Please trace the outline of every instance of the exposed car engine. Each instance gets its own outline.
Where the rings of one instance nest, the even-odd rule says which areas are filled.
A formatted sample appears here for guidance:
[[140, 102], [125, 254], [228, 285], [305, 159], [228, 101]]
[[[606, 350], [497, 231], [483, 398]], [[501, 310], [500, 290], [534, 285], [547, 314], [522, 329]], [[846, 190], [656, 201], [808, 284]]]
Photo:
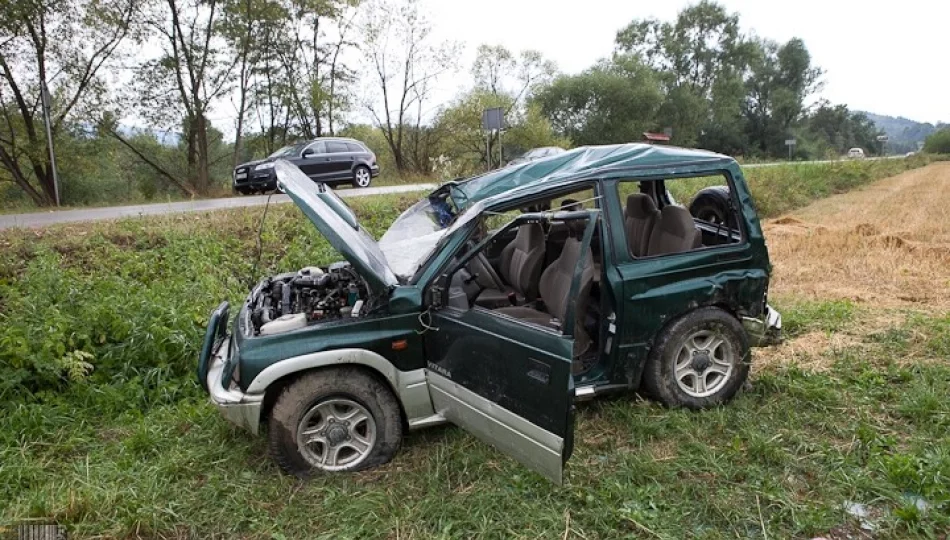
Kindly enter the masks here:
[[325, 268], [307, 267], [295, 272], [282, 274], [267, 278], [260, 283], [250, 295], [248, 310], [254, 335], [271, 335], [301, 328], [313, 323], [358, 316], [369, 311], [367, 288], [362, 278], [344, 261]]

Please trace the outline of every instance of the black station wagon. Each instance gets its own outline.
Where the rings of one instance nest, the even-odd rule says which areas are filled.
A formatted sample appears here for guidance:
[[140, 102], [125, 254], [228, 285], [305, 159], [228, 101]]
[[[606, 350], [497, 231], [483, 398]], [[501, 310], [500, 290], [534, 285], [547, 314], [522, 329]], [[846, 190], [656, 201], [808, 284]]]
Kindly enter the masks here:
[[257, 192], [276, 191], [278, 179], [274, 167], [277, 160], [286, 160], [295, 165], [312, 180], [333, 185], [349, 183], [358, 188], [368, 187], [380, 171], [376, 156], [363, 142], [351, 138], [323, 137], [283, 147], [264, 159], [241, 164], [235, 168], [233, 176], [233, 189], [240, 194], [249, 194]]
[[198, 365], [198, 378], [227, 419], [257, 434], [264, 423], [272, 455], [283, 470], [302, 477], [318, 471], [356, 471], [392, 460], [406, 431], [447, 422], [458, 425], [557, 483], [573, 448], [574, 402], [617, 391], [637, 391], [668, 406], [697, 409], [725, 403], [740, 389], [750, 370], [750, 348], [779, 341], [781, 316], [766, 304], [770, 265], [760, 223], [739, 165], [729, 157], [697, 150], [634, 144], [583, 148], [465, 180], [446, 183], [403, 213], [377, 243], [359, 224], [353, 212], [326, 185], [314, 183], [293, 164], [277, 160], [274, 170], [282, 187], [346, 261], [265, 278], [254, 287], [232, 322], [226, 301], [212, 313]]

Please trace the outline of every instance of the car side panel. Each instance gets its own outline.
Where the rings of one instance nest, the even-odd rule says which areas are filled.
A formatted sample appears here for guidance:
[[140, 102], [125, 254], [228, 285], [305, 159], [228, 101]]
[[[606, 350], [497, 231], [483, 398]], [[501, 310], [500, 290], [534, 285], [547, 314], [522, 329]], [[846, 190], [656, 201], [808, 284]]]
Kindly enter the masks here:
[[610, 181], [604, 190], [610, 223], [608, 230], [614, 249], [615, 272], [607, 272], [608, 277], [621, 299], [618, 311], [618, 357], [611, 375], [612, 382], [637, 386], [654, 339], [664, 326], [677, 317], [701, 306], [719, 305], [739, 316], [759, 316], [764, 308], [764, 299], [768, 286], [770, 269], [765, 242], [754, 206], [743, 177], [737, 166], [728, 169], [738, 196], [746, 242], [727, 247], [710, 248], [656, 257], [635, 259], [627, 252], [622, 208], [614, 183]]
[[[321, 352], [352, 348], [365, 349], [386, 358], [397, 370], [406, 371], [425, 367], [422, 337], [418, 333], [418, 313], [410, 313], [341, 320], [312, 326], [295, 331], [269, 336], [248, 337], [245, 333], [245, 310], [241, 310], [233, 327], [233, 342], [240, 352], [240, 387], [245, 391], [255, 378], [267, 368], [286, 359]], [[405, 340], [405, 347], [393, 345]]]

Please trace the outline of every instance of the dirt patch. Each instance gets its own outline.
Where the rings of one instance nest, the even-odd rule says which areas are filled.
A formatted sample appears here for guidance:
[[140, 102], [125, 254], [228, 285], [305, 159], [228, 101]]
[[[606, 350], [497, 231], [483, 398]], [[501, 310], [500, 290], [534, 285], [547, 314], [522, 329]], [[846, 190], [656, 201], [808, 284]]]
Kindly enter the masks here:
[[845, 299], [874, 306], [923, 308], [929, 310], [945, 310], [950, 308], [950, 221], [945, 218], [950, 202], [950, 163], [938, 163], [874, 183], [866, 188], [824, 199], [788, 215], [766, 221], [764, 227], [774, 267], [771, 289], [774, 293], [826, 299]]

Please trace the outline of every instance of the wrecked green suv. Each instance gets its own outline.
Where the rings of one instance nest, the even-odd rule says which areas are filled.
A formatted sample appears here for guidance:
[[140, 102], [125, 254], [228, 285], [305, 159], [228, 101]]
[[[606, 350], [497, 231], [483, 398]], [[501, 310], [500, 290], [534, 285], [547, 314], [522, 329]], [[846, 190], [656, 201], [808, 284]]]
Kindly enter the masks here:
[[270, 452], [283, 470], [302, 477], [317, 471], [357, 471], [385, 463], [395, 455], [406, 431], [451, 421], [557, 483], [573, 448], [574, 402], [618, 391], [638, 391], [666, 405], [698, 409], [726, 402], [740, 389], [749, 372], [751, 348], [780, 340], [780, 315], [767, 305], [769, 259], [760, 224], [740, 168], [732, 158], [703, 151], [633, 144], [583, 148], [442, 186], [402, 214], [377, 243], [360, 225], [351, 209], [329, 188], [314, 182], [288, 162], [275, 164], [280, 185], [346, 261], [265, 278], [254, 287], [232, 322], [225, 302], [212, 313], [197, 372], [212, 400], [228, 419], [256, 434], [266, 422]]

